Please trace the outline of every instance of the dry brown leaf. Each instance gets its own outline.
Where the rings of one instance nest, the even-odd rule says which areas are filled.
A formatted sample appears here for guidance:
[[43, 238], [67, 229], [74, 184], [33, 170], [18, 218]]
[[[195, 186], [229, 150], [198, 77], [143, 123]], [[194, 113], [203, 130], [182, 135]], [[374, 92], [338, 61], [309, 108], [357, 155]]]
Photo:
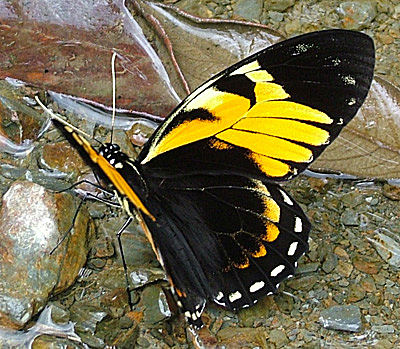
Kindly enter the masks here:
[[390, 178], [400, 178], [400, 89], [381, 77], [376, 76], [373, 82], [368, 96], [364, 104], [356, 116], [344, 129], [340, 135], [326, 150], [322, 155], [312, 166], [312, 170], [325, 171], [335, 171], [360, 177], [389, 179]]

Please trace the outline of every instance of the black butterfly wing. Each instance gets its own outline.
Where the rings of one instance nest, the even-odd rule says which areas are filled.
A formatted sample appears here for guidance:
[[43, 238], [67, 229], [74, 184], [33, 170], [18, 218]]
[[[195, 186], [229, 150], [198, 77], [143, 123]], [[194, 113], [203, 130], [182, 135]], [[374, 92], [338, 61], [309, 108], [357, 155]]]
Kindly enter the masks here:
[[162, 263], [173, 284], [178, 299], [189, 322], [197, 326], [201, 325], [200, 317], [206, 301], [210, 300], [229, 309], [238, 309], [252, 305], [262, 296], [275, 292], [280, 282], [294, 273], [298, 258], [306, 251], [310, 223], [297, 203], [278, 185], [238, 176], [215, 176], [199, 175], [150, 181], [153, 193], [151, 200], [145, 203], [156, 216], [156, 222], [144, 217], [151, 234]]
[[162, 177], [184, 175], [191, 173], [235, 174], [276, 181], [287, 179], [304, 170], [338, 135], [340, 131], [353, 117], [365, 99], [373, 76], [374, 62], [374, 45], [369, 37], [361, 33], [343, 30], [330, 30], [302, 35], [271, 46], [225, 70], [198, 88], [182, 102], [154, 134], [139, 156], [138, 161], [154, 176]]

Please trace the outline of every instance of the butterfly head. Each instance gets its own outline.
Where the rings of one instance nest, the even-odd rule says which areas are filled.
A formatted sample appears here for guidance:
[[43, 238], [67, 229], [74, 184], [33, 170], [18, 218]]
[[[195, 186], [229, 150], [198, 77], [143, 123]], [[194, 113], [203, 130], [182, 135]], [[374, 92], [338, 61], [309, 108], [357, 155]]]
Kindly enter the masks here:
[[119, 145], [112, 143], [104, 143], [99, 149], [99, 154], [105, 158], [110, 164], [114, 166], [117, 163], [121, 163], [119, 162], [124, 161], [127, 159], [127, 155], [121, 151]]

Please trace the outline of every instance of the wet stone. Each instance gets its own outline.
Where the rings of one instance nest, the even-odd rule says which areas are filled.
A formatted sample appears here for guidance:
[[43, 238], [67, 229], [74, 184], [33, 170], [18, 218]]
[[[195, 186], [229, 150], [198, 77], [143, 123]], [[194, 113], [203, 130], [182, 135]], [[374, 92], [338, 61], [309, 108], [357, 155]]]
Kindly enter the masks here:
[[264, 5], [267, 10], [270, 10], [282, 12], [284, 11], [295, 4], [295, 0], [268, 0], [270, 1], [265, 1]]
[[362, 289], [359, 284], [353, 284], [355, 283], [351, 284], [349, 288], [348, 287], [348, 292], [347, 301], [350, 303], [358, 302], [364, 298], [366, 294], [365, 290]]
[[15, 182], [3, 196], [3, 202], [0, 214], [0, 276], [0, 323], [5, 326], [16, 327], [21, 327], [44, 306], [50, 296], [67, 288], [74, 282], [86, 260], [89, 219], [84, 210], [78, 214], [73, 230], [51, 256], [50, 253], [70, 227], [78, 204], [71, 195], [66, 193], [56, 194], [49, 192], [44, 188], [31, 182]]
[[370, 24], [376, 15], [376, 4], [372, 1], [367, 1], [350, 1], [342, 2], [339, 6], [337, 11], [342, 17], [342, 24], [345, 29], [359, 30], [364, 28]]
[[352, 264], [344, 262], [340, 260], [338, 261], [338, 265], [335, 269], [335, 272], [346, 278], [350, 277], [351, 274], [354, 268]]
[[171, 317], [172, 314], [167, 302], [166, 297], [160, 285], [156, 284], [157, 285], [151, 285], [145, 288], [141, 294], [141, 298], [137, 306], [137, 310], [145, 312], [144, 313], [143, 321], [148, 324], [155, 324], [166, 319], [167, 318]]
[[87, 165], [79, 155], [76, 149], [71, 146], [66, 140], [61, 142], [46, 144], [43, 148], [42, 155], [41, 164], [44, 168], [58, 171], [70, 174], [73, 173], [76, 175], [81, 174], [83, 169], [88, 169]]
[[359, 308], [353, 305], [345, 305], [343, 306], [334, 306], [328, 309], [323, 310], [320, 315], [319, 320], [323, 327], [328, 329], [348, 331], [353, 332], [357, 332], [361, 331], [362, 327], [361, 317], [361, 313]]
[[371, 327], [372, 331], [383, 334], [395, 333], [395, 329], [393, 325], [376, 325]]
[[261, 0], [238, 0], [232, 5], [234, 14], [249, 20], [259, 20], [263, 7], [263, 1]]
[[353, 263], [354, 267], [363, 272], [369, 274], [377, 274], [379, 271], [379, 267], [378, 263], [367, 256], [360, 256], [360, 255], [353, 258]]
[[313, 263], [308, 263], [300, 265], [298, 267], [295, 273], [296, 275], [312, 273], [317, 271], [319, 267], [320, 263], [316, 262], [311, 262]]
[[295, 290], [301, 290], [308, 291], [312, 289], [315, 284], [316, 283], [317, 283], [319, 278], [317, 276], [313, 275], [305, 275], [307, 276], [296, 278], [290, 279], [290, 280], [286, 282], [287, 286]]
[[275, 344], [276, 348], [280, 348], [288, 344], [289, 340], [287, 336], [283, 330], [275, 329], [273, 329], [269, 334], [269, 341], [274, 344]]
[[359, 217], [357, 212], [351, 209], [346, 209], [343, 213], [341, 217], [342, 223], [347, 226], [358, 226], [359, 224]]
[[327, 273], [329, 273], [333, 271], [336, 267], [338, 264], [338, 258], [335, 254], [331, 253], [326, 256], [325, 260], [322, 265], [322, 269]]

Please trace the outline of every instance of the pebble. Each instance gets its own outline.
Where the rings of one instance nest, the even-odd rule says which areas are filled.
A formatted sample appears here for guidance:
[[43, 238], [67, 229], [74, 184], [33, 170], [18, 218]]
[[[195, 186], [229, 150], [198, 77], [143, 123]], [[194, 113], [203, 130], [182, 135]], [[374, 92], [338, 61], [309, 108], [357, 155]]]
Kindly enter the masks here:
[[284, 346], [289, 343], [289, 340], [286, 334], [283, 330], [277, 329], [273, 329], [273, 330], [269, 332], [269, 339], [271, 343], [274, 343], [277, 348], [280, 348]]
[[234, 14], [248, 20], [259, 20], [262, 12], [263, 6], [263, 1], [261, 0], [238, 0], [232, 6]]
[[295, 0], [269, 0], [264, 3], [265, 9], [270, 10], [282, 12], [284, 11], [295, 4]]
[[343, 224], [347, 226], [358, 226], [359, 224], [359, 217], [357, 212], [351, 209], [346, 209], [343, 213], [341, 217], [342, 221]]
[[395, 331], [395, 329], [393, 325], [376, 325], [371, 327], [372, 330], [378, 333], [385, 334], [394, 333]]
[[322, 265], [322, 269], [327, 273], [329, 273], [333, 271], [336, 267], [338, 264], [338, 258], [335, 254], [331, 253], [326, 256], [325, 260]]
[[365, 273], [370, 274], [376, 274], [379, 272], [379, 268], [378, 263], [369, 259], [368, 256], [359, 256], [361, 255], [354, 257], [352, 261], [355, 268]]
[[337, 11], [342, 17], [342, 26], [346, 29], [360, 30], [368, 26], [376, 16], [376, 5], [371, 1], [345, 1], [340, 4]]
[[4, 195], [0, 215], [0, 323], [18, 328], [24, 326], [38, 311], [44, 307], [48, 299], [53, 293], [62, 291], [72, 285], [77, 277], [80, 270], [86, 262], [88, 231], [88, 218], [84, 210], [76, 218], [73, 231], [57, 249], [50, 255], [52, 250], [70, 227], [77, 205], [74, 198], [69, 194], [63, 193], [55, 194], [32, 182], [22, 181], [14, 182]]
[[350, 277], [351, 274], [354, 268], [352, 264], [339, 260], [336, 268], [336, 272], [343, 276], [347, 278]]
[[357, 306], [351, 305], [346, 305], [342, 306], [333, 306], [325, 310], [321, 311], [320, 315], [319, 320], [323, 327], [328, 329], [339, 330], [354, 332], [358, 332], [362, 330], [361, 314], [360, 310]]

